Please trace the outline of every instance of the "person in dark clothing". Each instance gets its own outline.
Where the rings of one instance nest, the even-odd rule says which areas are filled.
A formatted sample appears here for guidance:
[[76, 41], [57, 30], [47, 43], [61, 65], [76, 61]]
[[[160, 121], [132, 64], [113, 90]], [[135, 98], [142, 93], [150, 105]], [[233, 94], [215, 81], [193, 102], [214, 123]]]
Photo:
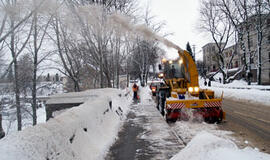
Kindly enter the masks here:
[[211, 86], [211, 80], [209, 80], [208, 85], [210, 88]]
[[138, 89], [138, 87], [136, 83], [134, 83], [132, 87], [133, 93], [133, 99], [135, 100], [136, 99], [137, 101], [138, 97], [138, 93], [137, 95]]
[[171, 75], [173, 79], [175, 77], [175, 73], [176, 71], [174, 65], [172, 65], [171, 71]]

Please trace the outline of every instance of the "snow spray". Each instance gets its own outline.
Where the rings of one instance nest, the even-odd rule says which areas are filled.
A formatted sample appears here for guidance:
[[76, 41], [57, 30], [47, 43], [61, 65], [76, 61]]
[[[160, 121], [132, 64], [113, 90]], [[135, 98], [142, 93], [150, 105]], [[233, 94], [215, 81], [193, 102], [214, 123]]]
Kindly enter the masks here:
[[165, 45], [169, 48], [173, 48], [179, 51], [183, 51], [181, 48], [172, 42], [163, 37], [160, 36], [156, 34], [150, 29], [145, 25], [143, 24], [139, 25], [135, 25], [130, 23], [131, 20], [127, 17], [119, 14], [114, 14], [110, 16], [110, 17], [113, 21], [121, 25], [123, 29], [127, 30], [128, 31], [136, 34], [137, 33], [147, 38], [148, 38], [152, 39], [157, 40]]

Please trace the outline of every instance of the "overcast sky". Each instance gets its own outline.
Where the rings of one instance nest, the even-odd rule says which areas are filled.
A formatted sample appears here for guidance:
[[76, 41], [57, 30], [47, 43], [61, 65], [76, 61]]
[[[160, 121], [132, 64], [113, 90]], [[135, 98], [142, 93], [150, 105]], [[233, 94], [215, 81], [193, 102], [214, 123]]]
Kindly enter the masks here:
[[[166, 31], [174, 33], [174, 35], [167, 38], [178, 45], [183, 49], [186, 49], [186, 44], [189, 40], [189, 44], [197, 46], [195, 50], [197, 54], [196, 56], [198, 59], [202, 59], [201, 47], [211, 41], [211, 39], [204, 37], [207, 35], [202, 33], [196, 29], [196, 25], [198, 25], [199, 13], [199, 4], [200, 0], [140, 0], [144, 7], [148, 4], [153, 15], [156, 15], [157, 19], [161, 21], [163, 20], [166, 21], [167, 26], [166, 27]], [[174, 50], [169, 50], [167, 51], [177, 57], [176, 51]]]

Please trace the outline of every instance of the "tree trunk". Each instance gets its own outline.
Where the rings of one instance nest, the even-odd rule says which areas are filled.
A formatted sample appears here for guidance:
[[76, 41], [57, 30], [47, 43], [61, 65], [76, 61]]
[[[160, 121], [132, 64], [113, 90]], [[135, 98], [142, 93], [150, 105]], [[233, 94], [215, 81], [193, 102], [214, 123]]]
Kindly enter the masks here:
[[14, 78], [15, 90], [15, 94], [17, 114], [17, 127], [18, 131], [22, 130], [22, 124], [21, 113], [20, 98], [19, 80], [18, 73], [18, 66], [16, 57], [13, 58], [15, 58], [14, 61]]
[[257, 38], [258, 42], [257, 44], [258, 52], [257, 57], [258, 55], [258, 60], [257, 77], [257, 84], [260, 85], [261, 85], [261, 75], [262, 59], [261, 55], [262, 50], [261, 48], [262, 44], [262, 40], [263, 36], [262, 31], [262, 22], [261, 5], [262, 5], [260, 1], [256, 2], [258, 3], [257, 6], [258, 4], [257, 8], [258, 7], [257, 13], [258, 17], [257, 22]]
[[120, 70], [120, 63], [119, 65], [120, 61], [120, 54], [119, 56], [120, 52], [120, 39], [117, 39], [116, 42], [117, 42], [116, 45], [117, 43], [116, 48], [116, 63], [117, 61], [116, 65], [117, 69], [116, 67], [116, 74], [117, 72], [116, 77], [117, 75], [116, 79], [117, 78], [116, 82], [117, 84], [116, 83], [117, 88], [119, 88], [119, 84], [120, 78], [119, 80]]
[[37, 112], [36, 114], [37, 107], [36, 94], [37, 90], [36, 86], [37, 80], [37, 64], [38, 56], [37, 39], [37, 16], [35, 12], [34, 17], [34, 35], [33, 33], [34, 41], [34, 54], [33, 69], [32, 86], [32, 104], [33, 120], [33, 125], [36, 125], [37, 123]]
[[[19, 132], [22, 128], [21, 112], [20, 103], [20, 97], [19, 82], [18, 71], [17, 56], [15, 50], [15, 35], [14, 31], [12, 31], [11, 36], [11, 44], [10, 42], [11, 48], [11, 52], [14, 64], [14, 85], [15, 99], [17, 114], [17, 128]], [[15, 27], [14, 26], [14, 22], [15, 21], [11, 20], [11, 28]]]
[[2, 127], [2, 114], [0, 114], [0, 139], [2, 139], [5, 135], [5, 133]]
[[250, 33], [248, 28], [247, 31], [248, 29], [247, 33], [248, 47], [248, 52], [249, 58], [248, 69], [247, 73], [248, 75], [247, 79], [248, 77], [248, 85], [251, 85], [251, 63], [252, 59], [251, 55], [250, 40]]
[[80, 89], [79, 82], [75, 80], [73, 80], [74, 86], [74, 91], [76, 92], [80, 92]]
[[103, 81], [104, 83], [103, 76], [103, 58], [101, 54], [100, 55], [100, 63], [99, 61], [100, 65], [99, 63], [100, 69], [100, 88], [104, 88]]
[[250, 31], [249, 22], [247, 7], [246, 1], [244, 1], [244, 12], [246, 13], [244, 13], [246, 17], [245, 22], [245, 27], [247, 35], [247, 40], [248, 50], [249, 60], [247, 74], [248, 85], [251, 85], [251, 59], [252, 61], [251, 54], [250, 39]]
[[129, 87], [129, 73], [127, 73], [127, 87]]

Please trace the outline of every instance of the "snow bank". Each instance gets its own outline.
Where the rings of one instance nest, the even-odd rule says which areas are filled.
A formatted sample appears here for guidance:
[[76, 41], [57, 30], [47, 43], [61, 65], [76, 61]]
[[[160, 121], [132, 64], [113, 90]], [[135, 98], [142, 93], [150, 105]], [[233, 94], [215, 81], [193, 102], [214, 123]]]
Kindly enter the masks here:
[[[99, 89], [97, 90], [91, 90], [88, 92], [99, 97], [95, 99], [91, 99], [78, 107], [70, 109], [56, 117], [50, 120], [46, 123], [40, 124], [34, 127], [30, 127], [20, 132], [8, 136], [0, 141], [0, 160], [15, 160], [19, 158], [21, 160], [36, 160], [53, 159], [66, 160], [103, 159], [110, 145], [114, 142], [123, 118], [125, 118], [125, 114], [127, 113], [129, 104], [128, 100], [124, 95], [122, 91], [114, 89]], [[112, 100], [112, 107], [108, 104]]]
[[188, 144], [183, 150], [181, 150], [178, 154], [171, 158], [171, 160], [215, 160], [219, 159], [226, 160], [242, 160], [240, 159], [247, 160], [268, 160], [270, 159], [270, 155], [268, 154], [262, 153], [254, 149], [248, 148], [243, 149], [239, 149], [232, 141], [225, 139], [220, 138], [211, 134], [207, 132], [203, 131], [203, 132], [198, 133]]
[[204, 81], [201, 77], [199, 80], [201, 88], [207, 88], [212, 90], [215, 91], [215, 95], [217, 96], [221, 96], [222, 92], [224, 93], [224, 98], [239, 101], [255, 103], [259, 103], [265, 105], [270, 105], [270, 99], [269, 94], [270, 96], [270, 91], [265, 90], [267, 89], [270, 89], [270, 86], [262, 86], [254, 85], [248, 86], [245, 81], [240, 80], [236, 80], [231, 83], [227, 84], [222, 84], [217, 82], [213, 82], [211, 83], [211, 87], [205, 86], [203, 85]]
[[230, 89], [226, 88], [210, 87], [211, 90], [214, 90], [216, 95], [218, 96], [222, 94], [223, 91], [224, 95], [224, 98], [229, 99], [235, 100], [238, 101], [255, 103], [259, 103], [263, 105], [267, 105], [270, 106], [270, 96], [269, 98], [270, 92], [268, 91], [263, 91], [255, 89]]

